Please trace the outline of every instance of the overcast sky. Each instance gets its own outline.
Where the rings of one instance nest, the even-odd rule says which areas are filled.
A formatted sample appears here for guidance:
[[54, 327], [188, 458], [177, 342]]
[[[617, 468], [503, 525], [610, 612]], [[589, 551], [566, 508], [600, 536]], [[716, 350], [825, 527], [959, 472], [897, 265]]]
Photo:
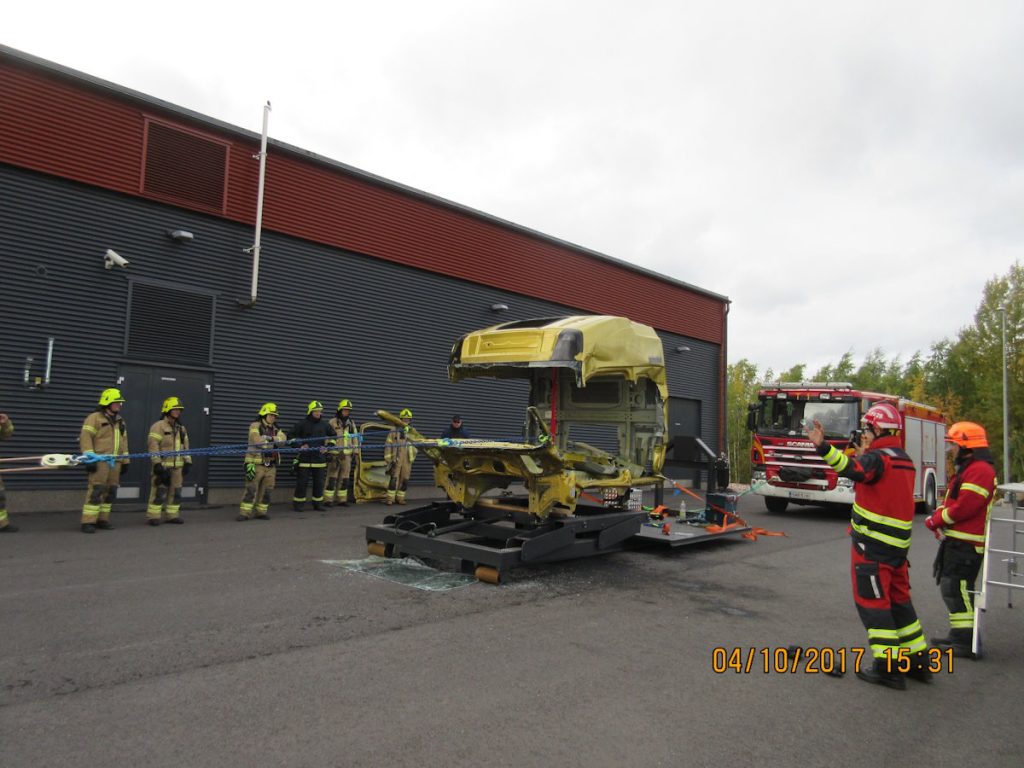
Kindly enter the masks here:
[[732, 300], [729, 356], [779, 370], [803, 361], [813, 370], [851, 350], [858, 361], [876, 347], [905, 359], [971, 322], [986, 280], [1005, 273], [1024, 251], [1024, 2], [720, 0], [607, 2], [603, 0], [459, 0], [240, 4], [228, 10], [215, 3], [61, 2], [7, 5], [0, 33], [4, 44], [257, 132], [265, 100], [271, 100], [270, 136], [402, 183], [727, 296]]

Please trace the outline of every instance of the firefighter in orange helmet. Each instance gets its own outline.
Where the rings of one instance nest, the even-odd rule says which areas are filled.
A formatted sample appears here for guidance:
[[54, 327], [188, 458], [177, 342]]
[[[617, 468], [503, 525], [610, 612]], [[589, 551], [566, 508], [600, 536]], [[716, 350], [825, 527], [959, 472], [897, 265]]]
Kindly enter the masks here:
[[987, 517], [996, 496], [996, 474], [984, 427], [972, 422], [957, 422], [949, 428], [946, 439], [951, 451], [956, 450], [955, 461], [956, 471], [942, 503], [924, 524], [938, 535], [944, 533], [934, 565], [934, 574], [949, 615], [950, 631], [946, 638], [932, 638], [933, 646], [952, 649], [955, 656], [975, 659], [973, 651], [974, 609], [972, 595], [983, 558]]
[[856, 456], [848, 456], [826, 442], [823, 426], [816, 419], [806, 434], [827, 464], [839, 474], [855, 481], [855, 495], [849, 531], [852, 539], [851, 570], [854, 601], [867, 632], [874, 662], [871, 667], [855, 671], [865, 681], [898, 689], [906, 688], [905, 675], [926, 682], [932, 679], [924, 653], [928, 647], [910, 595], [908, 555], [915, 504], [914, 497], [915, 466], [902, 447], [902, 415], [891, 402], [876, 402], [862, 415], [863, 437]]

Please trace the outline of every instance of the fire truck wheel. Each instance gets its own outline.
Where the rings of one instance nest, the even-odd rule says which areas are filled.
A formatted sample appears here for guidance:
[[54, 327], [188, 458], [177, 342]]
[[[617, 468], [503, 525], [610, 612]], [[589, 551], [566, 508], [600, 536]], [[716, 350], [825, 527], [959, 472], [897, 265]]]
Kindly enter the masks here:
[[789, 500], [777, 497], [765, 497], [765, 504], [768, 511], [772, 513], [779, 514], [784, 512], [788, 505], [788, 501]]
[[937, 506], [937, 499], [934, 476], [930, 475], [927, 480], [924, 500], [917, 503], [915, 511], [916, 513], [930, 516], [935, 510]]

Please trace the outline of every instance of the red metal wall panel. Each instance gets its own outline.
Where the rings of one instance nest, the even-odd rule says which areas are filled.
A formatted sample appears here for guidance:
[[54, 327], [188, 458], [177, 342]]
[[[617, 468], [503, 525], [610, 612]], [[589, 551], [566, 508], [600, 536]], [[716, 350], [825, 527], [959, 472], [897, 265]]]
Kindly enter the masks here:
[[[721, 344], [725, 336], [725, 306], [723, 300], [621, 266], [444, 203], [395, 188], [271, 145], [268, 149], [264, 223], [266, 229], [598, 313], [622, 315], [667, 331]], [[129, 194], [139, 195], [145, 116], [161, 112], [155, 106], [0, 53], [0, 161]], [[216, 130], [169, 109], [160, 115], [165, 121], [219, 136], [230, 144], [226, 217], [250, 225], [254, 222], [258, 175], [257, 144], [243, 137]]]

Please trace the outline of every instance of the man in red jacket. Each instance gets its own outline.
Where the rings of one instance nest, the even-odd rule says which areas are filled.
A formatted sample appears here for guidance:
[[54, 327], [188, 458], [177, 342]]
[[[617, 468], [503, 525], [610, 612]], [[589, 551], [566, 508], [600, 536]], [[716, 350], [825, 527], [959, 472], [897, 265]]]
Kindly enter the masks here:
[[855, 495], [849, 531], [852, 539], [851, 568], [854, 601], [867, 632], [874, 663], [871, 667], [856, 670], [857, 676], [866, 681], [902, 690], [907, 686], [900, 669], [907, 670], [907, 676], [926, 682], [932, 678], [925, 657], [927, 645], [911, 599], [907, 558], [915, 506], [914, 493], [915, 468], [911, 459], [901, 447], [902, 416], [891, 402], [876, 402], [862, 416], [863, 436], [855, 456], [848, 456], [827, 442], [822, 425], [816, 419], [806, 433], [820, 455], [838, 474], [855, 481]]
[[956, 422], [949, 429], [945, 440], [957, 450], [955, 461], [956, 471], [942, 504], [924, 523], [930, 530], [945, 533], [933, 569], [949, 614], [950, 632], [946, 638], [932, 638], [933, 646], [951, 649], [956, 657], [975, 658], [972, 648], [974, 624], [974, 609], [972, 595], [983, 558], [987, 518], [996, 495], [996, 475], [985, 429], [974, 422]]

